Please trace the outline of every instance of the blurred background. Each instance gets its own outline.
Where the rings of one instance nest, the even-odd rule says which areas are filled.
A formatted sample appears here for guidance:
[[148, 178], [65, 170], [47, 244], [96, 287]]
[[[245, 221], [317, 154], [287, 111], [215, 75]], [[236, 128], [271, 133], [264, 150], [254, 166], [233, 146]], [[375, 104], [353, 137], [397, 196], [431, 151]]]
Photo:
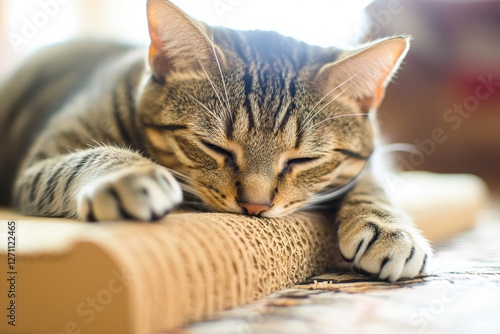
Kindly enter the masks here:
[[[493, 189], [500, 190], [500, 0], [363, 0], [328, 1], [320, 0], [296, 1], [234, 0], [178, 0], [173, 2], [194, 17], [210, 24], [227, 26], [238, 29], [256, 29], [273, 30], [316, 45], [348, 47], [362, 41], [395, 34], [408, 34], [414, 37], [412, 47], [403, 67], [389, 88], [385, 100], [378, 113], [387, 142], [411, 143], [416, 150], [412, 152], [400, 152], [395, 157], [396, 165], [403, 170], [413, 169], [455, 173], [474, 173], [484, 178]], [[0, 0], [0, 79], [30, 54], [44, 46], [85, 35], [119, 39], [133, 43], [148, 44], [148, 36], [145, 15], [145, 0]]]
[[414, 38], [412, 46], [401, 71], [388, 91], [383, 106], [378, 110], [384, 132], [391, 142], [405, 142], [417, 146], [420, 152], [416, 154], [401, 153], [397, 158], [397, 165], [402, 169], [422, 169], [440, 172], [457, 173], [473, 173], [483, 177], [494, 190], [500, 190], [500, 0], [417, 0], [409, 1], [387, 0], [376, 0], [366, 8], [370, 22], [367, 35], [371, 37], [405, 33], [411, 34]]

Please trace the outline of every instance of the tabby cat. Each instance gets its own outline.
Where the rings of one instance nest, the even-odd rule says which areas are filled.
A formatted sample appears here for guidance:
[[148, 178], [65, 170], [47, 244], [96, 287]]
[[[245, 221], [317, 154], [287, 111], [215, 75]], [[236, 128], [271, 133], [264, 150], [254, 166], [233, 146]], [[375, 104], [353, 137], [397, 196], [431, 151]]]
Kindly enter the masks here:
[[[337, 209], [338, 234], [342, 255], [360, 272], [390, 281], [417, 275], [422, 272], [431, 253], [429, 245], [404, 214], [392, 206], [381, 187], [364, 167], [373, 150], [376, 134], [372, 115], [384, 96], [384, 89], [408, 50], [408, 39], [404, 37], [382, 39], [351, 51], [312, 46], [272, 32], [231, 30], [226, 28], [213, 28], [190, 18], [167, 0], [147, 0], [147, 13], [151, 40], [148, 62], [143, 61], [143, 50], [131, 46], [97, 41], [83, 41], [51, 47], [35, 56], [7, 81], [0, 93], [2, 204], [9, 202], [21, 212], [30, 215], [77, 217], [86, 221], [131, 220], [153, 221], [162, 217], [183, 201], [183, 194], [215, 211], [242, 213], [265, 217], [280, 217], [319, 202], [330, 201]], [[340, 197], [330, 191], [346, 184], [354, 187]]]

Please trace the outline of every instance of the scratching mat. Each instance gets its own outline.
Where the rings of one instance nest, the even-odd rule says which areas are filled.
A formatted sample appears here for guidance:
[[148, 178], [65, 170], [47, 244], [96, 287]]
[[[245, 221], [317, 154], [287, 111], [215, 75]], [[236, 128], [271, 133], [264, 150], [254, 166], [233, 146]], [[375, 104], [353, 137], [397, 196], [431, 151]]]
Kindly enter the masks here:
[[[263, 219], [240, 215], [217, 213], [181, 213], [171, 214], [157, 224], [111, 223], [89, 224], [68, 220], [18, 216], [13, 211], [2, 210], [0, 217], [0, 333], [35, 333], [146, 334], [173, 329], [186, 323], [201, 319], [218, 311], [246, 303], [342, 264], [338, 254], [334, 227], [327, 215], [305, 212], [278, 219]], [[425, 173], [405, 174], [395, 188], [400, 195], [396, 197], [403, 206], [407, 207], [426, 236], [436, 241], [473, 225], [474, 217], [486, 200], [486, 191], [483, 182], [471, 175], [439, 176]], [[15, 222], [16, 251], [7, 251], [9, 222]], [[13, 318], [7, 316], [15, 314], [15, 326], [9, 325]]]

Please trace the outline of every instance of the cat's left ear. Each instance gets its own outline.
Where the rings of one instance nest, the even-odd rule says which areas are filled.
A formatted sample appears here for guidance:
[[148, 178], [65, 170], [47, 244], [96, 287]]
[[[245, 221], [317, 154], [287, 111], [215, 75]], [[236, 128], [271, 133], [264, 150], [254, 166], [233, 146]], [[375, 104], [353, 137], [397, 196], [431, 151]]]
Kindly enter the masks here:
[[[367, 111], [377, 109], [383, 99], [385, 92], [385, 88], [399, 67], [409, 48], [409, 37], [394, 37], [377, 41], [369, 44], [355, 51], [350, 51], [340, 55], [340, 60], [324, 65], [317, 74], [316, 83], [325, 95], [333, 90], [340, 92], [345, 90], [344, 94], [357, 101], [363, 110]], [[337, 95], [334, 91], [333, 94]]]
[[193, 20], [180, 9], [168, 0], [147, 0], [147, 13], [149, 33], [151, 38], [151, 42], [149, 52], [149, 63], [154, 76], [158, 79], [163, 79], [175, 73], [179, 74], [184, 78], [188, 78], [205, 71], [210, 71], [211, 67], [216, 63], [223, 64], [223, 56], [217, 46], [213, 45], [207, 34], [207, 28], [203, 23]]

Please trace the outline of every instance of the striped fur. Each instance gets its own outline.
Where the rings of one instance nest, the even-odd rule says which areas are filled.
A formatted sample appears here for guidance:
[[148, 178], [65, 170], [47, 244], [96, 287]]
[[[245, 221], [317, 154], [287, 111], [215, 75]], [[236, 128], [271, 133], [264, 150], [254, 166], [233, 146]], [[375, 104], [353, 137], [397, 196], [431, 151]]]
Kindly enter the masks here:
[[[173, 5], [163, 0], [148, 0], [148, 7], [151, 41], [148, 64], [144, 62], [144, 50], [108, 42], [82, 41], [52, 47], [35, 56], [6, 82], [0, 92], [1, 159], [0, 166], [2, 192], [2, 203], [10, 202], [21, 212], [33, 215], [78, 217], [89, 221], [122, 219], [155, 220], [162, 217], [182, 201], [183, 194], [211, 210], [279, 217], [328, 199], [328, 190], [346, 184], [363, 169], [374, 147], [375, 132], [372, 117], [367, 117], [380, 103], [384, 88], [406, 52], [408, 42], [404, 37], [379, 41], [354, 51], [315, 47], [271, 32], [252, 31], [241, 32], [223, 28], [212, 28], [192, 20]], [[389, 204], [381, 187], [367, 174], [351, 192], [337, 203], [341, 252], [359, 271], [390, 280], [414, 276], [423, 270], [430, 251], [428, 244], [401, 213]]]

